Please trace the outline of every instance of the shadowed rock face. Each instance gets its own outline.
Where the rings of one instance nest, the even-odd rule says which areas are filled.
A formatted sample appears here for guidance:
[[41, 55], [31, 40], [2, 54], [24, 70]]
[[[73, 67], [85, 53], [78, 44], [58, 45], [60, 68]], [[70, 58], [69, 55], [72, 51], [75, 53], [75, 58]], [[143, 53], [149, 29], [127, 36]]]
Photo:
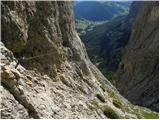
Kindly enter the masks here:
[[[1, 60], [1, 78], [2, 82], [1, 89], [2, 96], [1, 117], [4, 118], [111, 118], [108, 114], [104, 115], [104, 108], [109, 107], [117, 115], [111, 117], [125, 118], [138, 118], [139, 114], [141, 118], [145, 118], [142, 113], [153, 114], [157, 117], [157, 113], [151, 111], [147, 109], [131, 105], [127, 100], [122, 97], [119, 93], [112, 85], [99, 71], [89, 60], [83, 44], [75, 31], [74, 26], [73, 9], [72, 2], [46, 1], [48, 2], [34, 2], [30, 1], [26, 2], [19, 1], [13, 2], [1, 2], [2, 14], [2, 42], [0, 42], [1, 52], [0, 56]], [[118, 100], [124, 108], [117, 107], [113, 101]], [[139, 113], [133, 112], [133, 108], [141, 110]], [[16, 63], [19, 59], [20, 64], [15, 69]], [[44, 54], [46, 55], [37, 58], [29, 59]], [[20, 61], [21, 56], [26, 59]]]
[[118, 82], [116, 86], [124, 96], [134, 103], [140, 105], [145, 106], [154, 110], [158, 111], [159, 101], [158, 93], [159, 83], [159, 51], [158, 53], [159, 45], [158, 35], [159, 33], [159, 11], [158, 13], [159, 6], [158, 2], [144, 2], [144, 4], [133, 26], [131, 38], [130, 37], [129, 43], [125, 50], [125, 52], [116, 75], [117, 75], [117, 80]]

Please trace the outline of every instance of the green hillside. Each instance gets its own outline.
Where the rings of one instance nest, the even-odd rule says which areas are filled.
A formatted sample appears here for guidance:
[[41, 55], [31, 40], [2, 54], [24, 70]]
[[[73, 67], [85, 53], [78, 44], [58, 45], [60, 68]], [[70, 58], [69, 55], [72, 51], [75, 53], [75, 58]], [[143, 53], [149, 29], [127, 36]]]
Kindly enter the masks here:
[[76, 2], [75, 1], [74, 10], [74, 11], [76, 18], [82, 18], [92, 21], [103, 21], [110, 20], [120, 15], [124, 15], [128, 14], [129, 9], [131, 2], [117, 2], [113, 1], [115, 2], [105, 1], [83, 1], [78, 3]]

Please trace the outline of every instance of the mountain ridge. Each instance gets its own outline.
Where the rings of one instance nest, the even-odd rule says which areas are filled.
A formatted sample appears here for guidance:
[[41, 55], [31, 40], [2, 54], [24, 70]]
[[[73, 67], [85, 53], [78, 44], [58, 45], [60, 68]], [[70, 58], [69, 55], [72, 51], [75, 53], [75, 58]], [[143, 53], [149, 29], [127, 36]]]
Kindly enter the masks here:
[[[76, 17], [81, 18], [82, 18], [93, 21], [107, 21], [112, 19], [116, 16], [124, 14], [127, 14], [130, 4], [130, 2], [114, 2], [106, 1], [108, 2], [92, 1], [84, 1], [77, 3], [74, 7], [74, 13]], [[102, 14], [99, 14], [100, 13]]]

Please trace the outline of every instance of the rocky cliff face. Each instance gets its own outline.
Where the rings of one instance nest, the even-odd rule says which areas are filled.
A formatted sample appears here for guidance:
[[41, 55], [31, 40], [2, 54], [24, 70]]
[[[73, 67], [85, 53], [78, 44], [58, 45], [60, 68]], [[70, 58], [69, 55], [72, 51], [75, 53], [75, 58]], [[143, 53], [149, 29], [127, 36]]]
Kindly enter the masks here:
[[158, 91], [159, 85], [158, 87], [159, 75], [159, 51], [158, 53], [159, 45], [158, 35], [159, 33], [159, 6], [158, 2], [144, 2], [144, 4], [138, 16], [137, 17], [133, 27], [132, 34], [129, 43], [126, 48], [125, 52], [119, 67], [117, 74], [117, 87], [124, 96], [134, 103], [137, 104], [148, 107], [154, 110], [158, 111], [158, 104], [159, 102]]
[[[131, 105], [128, 101], [124, 99], [112, 85], [89, 60], [84, 47], [74, 28], [74, 22], [72, 6], [72, 2], [49, 1], [47, 2], [17, 1], [15, 2], [1, 2], [2, 14], [1, 16], [2, 20], [2, 42], [0, 43], [1, 49], [0, 58], [1, 56], [1, 96], [2, 100], [1, 111], [1, 118], [147, 118], [144, 114], [151, 115], [158, 117], [156, 113], [144, 108]], [[16, 67], [18, 61], [21, 63]], [[140, 110], [137, 114], [136, 110]]]

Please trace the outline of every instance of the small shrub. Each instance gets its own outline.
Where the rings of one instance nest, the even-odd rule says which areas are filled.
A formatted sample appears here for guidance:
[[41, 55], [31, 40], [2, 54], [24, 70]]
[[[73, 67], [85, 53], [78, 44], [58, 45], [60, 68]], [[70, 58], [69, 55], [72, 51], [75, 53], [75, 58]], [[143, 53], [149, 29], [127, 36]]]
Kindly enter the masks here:
[[113, 98], [115, 98], [115, 93], [113, 91], [107, 90], [108, 95]]
[[118, 107], [116, 108], [121, 108], [122, 107], [122, 103], [119, 101], [115, 99], [113, 99], [113, 102], [114, 106]]
[[103, 96], [99, 94], [96, 94], [96, 96], [101, 102], [105, 102], [105, 100]]
[[119, 117], [117, 113], [116, 114], [116, 110], [115, 112], [111, 107], [107, 106], [106, 106], [103, 111], [104, 115], [108, 117], [108, 118], [115, 119], [119, 119]]

